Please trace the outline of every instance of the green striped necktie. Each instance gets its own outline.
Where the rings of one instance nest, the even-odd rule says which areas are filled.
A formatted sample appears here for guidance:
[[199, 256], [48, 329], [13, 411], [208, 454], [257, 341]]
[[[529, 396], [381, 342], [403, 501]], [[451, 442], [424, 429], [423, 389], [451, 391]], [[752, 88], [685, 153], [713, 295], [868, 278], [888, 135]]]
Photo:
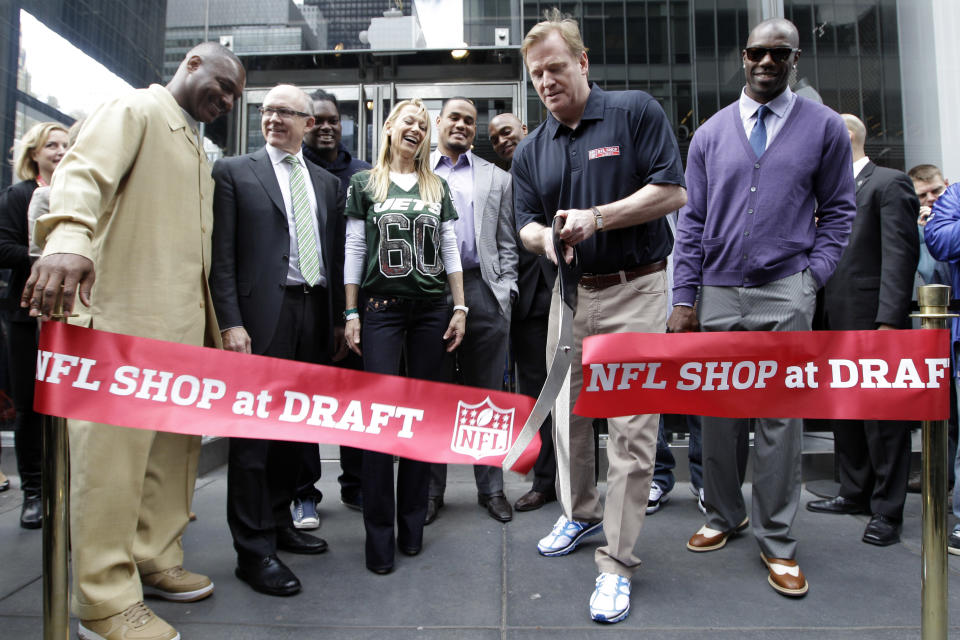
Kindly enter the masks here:
[[299, 266], [301, 274], [308, 285], [313, 286], [319, 282], [320, 272], [320, 259], [311, 221], [312, 214], [303, 169], [297, 157], [289, 154], [284, 160], [291, 164], [290, 177], [290, 191], [293, 209], [299, 258]]

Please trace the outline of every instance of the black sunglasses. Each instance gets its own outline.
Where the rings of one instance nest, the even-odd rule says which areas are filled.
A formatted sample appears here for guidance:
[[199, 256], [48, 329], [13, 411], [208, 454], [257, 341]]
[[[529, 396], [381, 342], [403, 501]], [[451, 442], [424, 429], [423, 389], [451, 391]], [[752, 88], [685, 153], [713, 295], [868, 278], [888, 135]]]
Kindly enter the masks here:
[[756, 63], [760, 62], [769, 54], [774, 63], [782, 63], [788, 59], [792, 53], [800, 53], [800, 49], [787, 47], [774, 47], [770, 48], [764, 47], [747, 47], [743, 51], [749, 61]]

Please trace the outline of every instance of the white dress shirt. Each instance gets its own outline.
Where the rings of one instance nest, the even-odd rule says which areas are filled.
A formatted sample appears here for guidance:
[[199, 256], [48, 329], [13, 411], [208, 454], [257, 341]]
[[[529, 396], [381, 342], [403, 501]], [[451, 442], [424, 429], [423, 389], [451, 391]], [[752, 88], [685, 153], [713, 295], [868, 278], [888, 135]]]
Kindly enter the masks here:
[[301, 151], [291, 154], [267, 144], [266, 150], [271, 162], [280, 187], [288, 223], [290, 242], [287, 284], [292, 285], [306, 283], [299, 269], [299, 253], [295, 221], [290, 190], [290, 173], [292, 169], [292, 165], [284, 160], [287, 156], [294, 155], [300, 163], [306, 185], [311, 212], [310, 220], [319, 256], [319, 263], [320, 273], [319, 286], [327, 286], [324, 259], [317, 222], [317, 201], [312, 179], [307, 168]]

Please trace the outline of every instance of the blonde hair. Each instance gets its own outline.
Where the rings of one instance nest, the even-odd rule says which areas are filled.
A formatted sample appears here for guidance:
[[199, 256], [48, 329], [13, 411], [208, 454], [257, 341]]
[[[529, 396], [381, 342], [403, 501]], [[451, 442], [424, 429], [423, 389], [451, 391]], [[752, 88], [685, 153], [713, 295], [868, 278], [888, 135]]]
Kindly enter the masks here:
[[423, 114], [426, 124], [424, 136], [415, 152], [414, 161], [420, 198], [426, 202], [441, 202], [444, 193], [442, 181], [430, 168], [429, 157], [429, 149], [431, 133], [429, 113], [420, 98], [398, 102], [391, 111], [383, 126], [383, 136], [376, 164], [372, 168], [365, 188], [376, 202], [385, 201], [389, 190], [391, 165], [393, 158], [393, 151], [391, 147], [391, 137], [387, 130], [399, 117], [401, 111], [408, 106], [414, 106]]
[[10, 151], [16, 155], [13, 160], [14, 172], [20, 180], [35, 180], [39, 174], [39, 168], [37, 163], [32, 157], [32, 153], [45, 145], [51, 132], [57, 130], [67, 134], [67, 130], [62, 124], [54, 122], [43, 122], [35, 125], [28, 130], [21, 139], [19, 149], [15, 147]]
[[544, 12], [544, 20], [534, 25], [522, 40], [521, 53], [525, 61], [529, 49], [533, 46], [544, 40], [554, 31], [558, 32], [566, 44], [568, 49], [573, 57], [579, 59], [584, 52], [588, 51], [582, 39], [578, 23], [568, 14], [561, 13], [559, 9], [555, 7]]

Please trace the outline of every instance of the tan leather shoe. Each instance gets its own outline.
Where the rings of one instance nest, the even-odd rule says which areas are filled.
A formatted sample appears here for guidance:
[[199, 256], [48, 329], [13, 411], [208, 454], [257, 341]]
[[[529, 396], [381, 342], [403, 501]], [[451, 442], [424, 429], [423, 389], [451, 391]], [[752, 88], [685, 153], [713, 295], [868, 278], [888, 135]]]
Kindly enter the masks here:
[[6, 491], [10, 488], [10, 484], [9, 480], [1, 470], [0, 473], [0, 492]]
[[206, 598], [213, 593], [214, 586], [211, 580], [206, 576], [188, 571], [181, 566], [176, 566], [166, 570], [143, 575], [141, 577], [144, 595], [157, 597], [167, 600], [178, 602], [192, 602]]
[[180, 635], [173, 627], [157, 616], [156, 616], [142, 601], [133, 605], [122, 612], [106, 618], [97, 620], [81, 620], [78, 629], [79, 640], [180, 640]]
[[779, 594], [794, 597], [804, 596], [808, 591], [809, 587], [804, 575], [795, 560], [773, 558], [768, 558], [761, 552], [762, 559], [769, 571], [768, 582]]
[[743, 521], [732, 530], [724, 532], [715, 530], [704, 524], [691, 538], [686, 545], [689, 550], [696, 552], [706, 552], [720, 549], [724, 546], [729, 538], [746, 528], [749, 522], [749, 517], [745, 517]]

